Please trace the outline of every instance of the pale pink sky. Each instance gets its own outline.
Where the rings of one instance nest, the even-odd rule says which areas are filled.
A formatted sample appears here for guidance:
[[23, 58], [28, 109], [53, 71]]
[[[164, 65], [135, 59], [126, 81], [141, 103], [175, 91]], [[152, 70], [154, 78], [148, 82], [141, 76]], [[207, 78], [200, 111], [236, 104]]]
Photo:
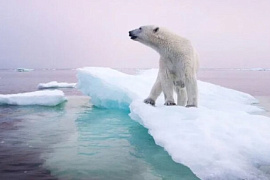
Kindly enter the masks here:
[[78, 0], [74, 1], [62, 0], [48, 0], [44, 1], [30, 0], [0, 0], [0, 68], [15, 68], [19, 67], [34, 68], [73, 68], [87, 66], [101, 66], [129, 68], [146, 68], [158, 66], [158, 54], [149, 48], [129, 39], [128, 31], [143, 25], [153, 24], [165, 27], [192, 40], [200, 55], [200, 63], [202, 68], [263, 67], [270, 68], [270, 0], [228, 0], [224, 1], [210, 0], [141, 0], [137, 1], [117, 0]]

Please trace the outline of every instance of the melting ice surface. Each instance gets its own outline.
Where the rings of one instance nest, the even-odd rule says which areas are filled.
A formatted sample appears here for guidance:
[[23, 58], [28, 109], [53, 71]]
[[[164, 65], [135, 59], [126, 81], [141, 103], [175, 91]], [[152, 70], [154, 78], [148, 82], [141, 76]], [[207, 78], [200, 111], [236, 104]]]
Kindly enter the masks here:
[[59, 90], [46, 90], [44, 91], [39, 91], [23, 93], [13, 94], [0, 95], [0, 105], [36, 105], [51, 106], [55, 106], [65, 101], [66, 99], [63, 92]]
[[68, 83], [64, 82], [50, 81], [52, 82], [45, 83], [41, 83], [38, 85], [38, 89], [42, 89], [57, 88], [74, 88], [76, 85], [76, 83]]
[[153, 136], [155, 143], [161, 146], [170, 154], [174, 161], [186, 165], [201, 179], [266, 179], [270, 178], [270, 118], [253, 114], [262, 110], [252, 104], [257, 102], [255, 98], [247, 94], [208, 83], [199, 81], [199, 108], [187, 108], [176, 106], [167, 107], [163, 105], [163, 99], [159, 97], [155, 107], [142, 103], [144, 98], [147, 96], [156, 78], [157, 70], [151, 70], [145, 71], [137, 75], [128, 75], [109, 68], [92, 68], [86, 68], [78, 69], [78, 88], [85, 94], [91, 96], [91, 100], [95, 106], [109, 108], [117, 108], [130, 110], [130, 116], [148, 129], [148, 133]]

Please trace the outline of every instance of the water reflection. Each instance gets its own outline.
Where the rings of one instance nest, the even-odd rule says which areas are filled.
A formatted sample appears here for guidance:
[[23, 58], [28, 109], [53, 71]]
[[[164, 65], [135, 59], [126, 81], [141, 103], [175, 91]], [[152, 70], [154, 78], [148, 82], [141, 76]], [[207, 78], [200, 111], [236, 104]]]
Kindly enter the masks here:
[[71, 179], [77, 177], [95, 179], [131, 179], [135, 180], [148, 179], [197, 179], [193, 173], [185, 166], [173, 162], [170, 156], [160, 147], [155, 144], [153, 138], [148, 134], [146, 129], [136, 122], [130, 119], [127, 111], [92, 108], [80, 113], [75, 124], [77, 130], [69, 140], [58, 144], [54, 148], [55, 150], [52, 156], [46, 161], [48, 166], [56, 176], [66, 179]]
[[173, 162], [170, 156], [160, 147], [155, 144], [153, 138], [148, 134], [146, 129], [136, 122], [130, 119], [127, 111], [104, 109], [99, 109], [91, 106], [88, 98], [80, 97], [69, 97], [68, 102], [56, 107], [26, 106], [28, 107], [14, 106], [0, 106], [0, 179], [84, 179], [115, 180], [128, 179], [132, 180], [151, 179], [183, 179], [187, 180], [192, 179], [197, 179], [193, 173], [187, 167]]

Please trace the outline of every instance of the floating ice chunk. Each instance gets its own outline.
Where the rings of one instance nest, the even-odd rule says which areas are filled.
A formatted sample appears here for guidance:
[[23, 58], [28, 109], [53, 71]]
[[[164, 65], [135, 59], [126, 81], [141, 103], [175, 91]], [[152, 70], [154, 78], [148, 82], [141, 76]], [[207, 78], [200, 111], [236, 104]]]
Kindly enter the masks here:
[[[153, 69], [139, 72], [136, 76], [132, 75], [125, 74], [115, 70], [109, 68], [87, 67], [79, 69], [77, 74], [78, 80], [77, 88], [87, 95], [91, 96], [92, 103], [96, 106], [103, 107], [118, 108], [129, 109], [129, 105], [131, 104], [132, 100], [138, 99], [142, 99], [147, 97], [155, 81], [157, 74], [157, 69]], [[199, 86], [199, 90], [200, 104], [208, 107], [222, 110], [225, 109], [232, 111], [236, 110], [232, 106], [236, 106], [249, 112], [261, 111], [258, 107], [250, 105], [258, 102], [255, 98], [248, 94], [237, 91], [219, 86], [209, 83], [198, 81]], [[163, 99], [161, 95], [156, 103], [163, 104]]]
[[42, 89], [57, 88], [74, 88], [76, 85], [76, 83], [70, 83], [62, 82], [52, 81], [48, 83], [41, 83], [38, 85], [38, 89]]
[[29, 72], [35, 70], [33, 69], [21, 68], [17, 68], [16, 71], [21, 72]]
[[[132, 80], [134, 77], [109, 68], [99, 68], [91, 67], [89, 68], [78, 69], [78, 73], [77, 76], [79, 80], [77, 84], [77, 88], [81, 90], [85, 94], [91, 96], [91, 102], [95, 105], [100, 107], [128, 109], [132, 99], [136, 97], [133, 91], [129, 90], [138, 82]], [[127, 79], [131, 80], [131, 81], [126, 81]]]
[[143, 99], [147, 97], [154, 82], [157, 74], [157, 70], [152, 70], [144, 71], [137, 75], [129, 75], [107, 68], [93, 68], [86, 68], [78, 69], [78, 88], [84, 93], [91, 96], [93, 105], [101, 107], [129, 109], [131, 118], [136, 120], [148, 129], [157, 144], [163, 147], [170, 154], [174, 161], [188, 166], [200, 179], [270, 179], [270, 159], [270, 118], [249, 113], [263, 111], [263, 110], [251, 104], [257, 103], [256, 99], [248, 94], [204, 82], [198, 81], [199, 91], [199, 108], [188, 108], [176, 106], [163, 106], [164, 101], [162, 97], [157, 100], [156, 107], [151, 106], [143, 103]]
[[1, 95], [0, 93], [0, 105], [36, 105], [51, 106], [55, 106], [65, 101], [66, 101], [66, 99], [63, 92], [59, 90], [45, 90], [43, 91], [39, 91], [23, 93], [13, 94]]
[[269, 69], [267, 68], [238, 68], [240, 69], [236, 69], [238, 70], [251, 71], [269, 71]]

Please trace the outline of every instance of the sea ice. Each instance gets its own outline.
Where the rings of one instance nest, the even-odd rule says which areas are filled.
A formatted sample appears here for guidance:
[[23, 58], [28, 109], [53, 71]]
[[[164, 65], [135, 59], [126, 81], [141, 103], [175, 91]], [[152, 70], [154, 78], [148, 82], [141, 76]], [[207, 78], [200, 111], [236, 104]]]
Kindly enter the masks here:
[[143, 99], [147, 97], [154, 82], [157, 74], [157, 70], [150, 70], [144, 71], [136, 75], [128, 75], [109, 68], [98, 68], [92, 67], [79, 69], [77, 74], [78, 80], [78, 88], [85, 94], [91, 96], [91, 101], [95, 106], [109, 108], [119, 108], [129, 110], [131, 118], [137, 121], [147, 128], [157, 144], [163, 147], [171, 156], [174, 161], [181, 163], [189, 167], [199, 178], [204, 179], [266, 179], [270, 178], [270, 118], [264, 116], [253, 114], [263, 110], [254, 105], [257, 101], [255, 98], [248, 94], [200, 81], [198, 82], [199, 90], [199, 108], [188, 108], [177, 106], [163, 106], [164, 101], [162, 97], [157, 100], [156, 107], [151, 106], [143, 103]]
[[251, 71], [269, 71], [269, 69], [267, 68], [238, 68], [237, 70]]
[[38, 89], [42, 89], [57, 88], [74, 88], [76, 85], [76, 83], [68, 83], [64, 82], [50, 81], [52, 82], [45, 83], [41, 83], [38, 85]]
[[16, 71], [21, 72], [29, 72], [35, 70], [33, 69], [21, 68], [17, 68]]
[[63, 92], [59, 90], [45, 90], [43, 91], [39, 91], [23, 93], [13, 94], [0, 95], [0, 105], [36, 105], [51, 106], [55, 106], [65, 101], [67, 101]]

